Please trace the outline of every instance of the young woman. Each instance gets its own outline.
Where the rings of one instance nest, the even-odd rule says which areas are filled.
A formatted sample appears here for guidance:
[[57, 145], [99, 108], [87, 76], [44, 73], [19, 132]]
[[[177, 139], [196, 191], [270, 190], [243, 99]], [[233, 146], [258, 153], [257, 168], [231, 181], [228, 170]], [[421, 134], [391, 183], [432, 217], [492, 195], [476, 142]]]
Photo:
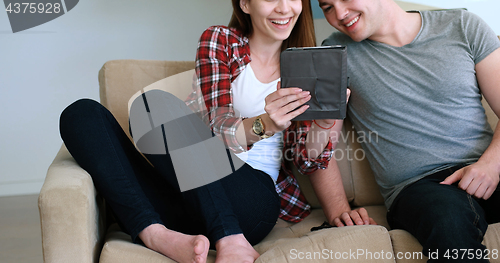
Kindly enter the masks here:
[[[335, 120], [317, 120], [311, 125], [304, 123], [291, 123], [292, 119], [306, 110], [310, 95], [297, 88], [279, 89], [279, 53], [287, 47], [315, 46], [312, 14], [309, 0], [232, 0], [234, 14], [228, 27], [220, 26], [209, 27], [201, 36], [196, 57], [196, 70], [207, 113], [205, 117], [214, 133], [224, 139], [227, 146], [247, 162], [242, 167], [220, 180], [188, 191], [180, 192], [170, 155], [145, 155], [147, 160], [137, 151], [110, 112], [97, 102], [90, 100], [80, 100], [67, 107], [61, 115], [60, 131], [66, 146], [74, 158], [92, 177], [96, 188], [110, 206], [123, 230], [132, 236], [133, 242], [142, 242], [149, 248], [159, 252], [178, 262], [206, 262], [210, 245], [217, 250], [216, 263], [254, 262], [259, 256], [252, 246], [259, 242], [271, 231], [278, 217], [293, 222], [298, 222], [308, 215], [310, 209], [290, 170], [282, 163], [283, 159], [293, 160], [304, 174], [327, 166], [334, 146], [329, 139], [330, 130], [335, 124]], [[192, 106], [197, 97], [189, 97], [187, 103]], [[311, 135], [314, 140], [305, 140]], [[284, 157], [279, 154], [283, 149]]]

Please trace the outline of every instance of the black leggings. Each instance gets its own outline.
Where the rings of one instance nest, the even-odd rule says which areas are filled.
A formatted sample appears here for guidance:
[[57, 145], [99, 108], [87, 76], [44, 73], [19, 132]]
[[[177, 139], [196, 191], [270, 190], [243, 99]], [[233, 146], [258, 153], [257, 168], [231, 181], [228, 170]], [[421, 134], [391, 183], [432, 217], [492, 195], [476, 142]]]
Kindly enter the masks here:
[[[243, 233], [252, 246], [259, 242], [271, 231], [279, 215], [280, 201], [271, 178], [264, 172], [254, 169], [246, 164], [231, 174], [215, 182], [187, 191], [180, 191], [173, 165], [169, 154], [145, 155], [155, 168], [139, 153], [111, 113], [98, 102], [88, 99], [81, 99], [68, 106], [60, 116], [60, 134], [67, 148], [79, 165], [89, 173], [97, 190], [105, 199], [123, 230], [132, 236], [133, 242], [138, 242], [138, 234], [149, 225], [159, 223], [170, 229], [187, 234], [202, 234], [207, 236], [213, 246], [217, 240], [229, 235]], [[196, 160], [192, 160], [192, 165], [197, 165]]]

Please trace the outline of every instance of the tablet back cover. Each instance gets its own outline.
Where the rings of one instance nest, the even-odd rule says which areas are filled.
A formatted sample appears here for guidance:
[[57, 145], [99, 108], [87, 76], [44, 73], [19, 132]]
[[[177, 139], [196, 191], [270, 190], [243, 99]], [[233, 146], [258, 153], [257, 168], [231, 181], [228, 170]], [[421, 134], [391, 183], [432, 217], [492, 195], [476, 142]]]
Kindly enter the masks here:
[[299, 48], [289, 48], [281, 53], [280, 69], [281, 71], [281, 88], [298, 87], [311, 92], [311, 98], [306, 104], [310, 106], [304, 113], [293, 119], [294, 121], [301, 120], [326, 119], [344, 119], [346, 116], [346, 92], [348, 83], [347, 74], [347, 48], [344, 46], [325, 46], [321, 47]]

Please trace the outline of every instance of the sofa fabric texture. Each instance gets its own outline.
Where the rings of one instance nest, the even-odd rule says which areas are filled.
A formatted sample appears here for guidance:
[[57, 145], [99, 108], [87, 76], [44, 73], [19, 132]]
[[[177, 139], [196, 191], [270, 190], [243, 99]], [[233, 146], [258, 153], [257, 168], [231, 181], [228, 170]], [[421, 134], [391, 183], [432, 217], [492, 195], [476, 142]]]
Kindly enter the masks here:
[[[295, 172], [301, 188], [313, 209], [312, 213], [302, 222], [294, 224], [279, 219], [270, 234], [254, 248], [262, 255], [256, 262], [276, 263], [293, 262], [328, 262], [341, 259], [353, 262], [426, 262], [427, 258], [419, 253], [423, 248], [414, 237], [404, 230], [391, 230], [385, 218], [386, 212], [384, 202], [366, 159], [345, 155], [336, 157], [342, 175], [343, 183], [349, 201], [352, 207], [364, 207], [379, 225], [332, 228], [311, 232], [311, 228], [320, 225], [326, 220], [318, 200], [307, 177]], [[133, 244], [129, 236], [121, 231], [107, 212], [104, 202], [94, 188], [91, 177], [75, 161], [63, 145], [48, 170], [46, 179], [39, 196], [39, 204], [44, 262], [121, 262], [175, 262], [168, 258], [143, 246]], [[111, 111], [124, 130], [128, 133], [128, 104], [130, 99], [152, 84], [179, 73], [194, 74], [194, 62], [184, 61], [115, 60], [105, 63], [99, 73], [100, 95], [101, 103]], [[343, 136], [336, 149], [351, 149], [351, 153], [361, 148], [351, 124], [347, 118], [344, 125]], [[483, 244], [489, 249], [500, 249], [500, 223], [489, 225]], [[170, 84], [169, 89], [180, 98], [185, 98], [191, 90], [183, 85]], [[495, 127], [498, 119], [483, 99], [490, 126]], [[215, 251], [210, 251], [208, 262], [215, 262]], [[500, 262], [498, 258], [489, 261]]]

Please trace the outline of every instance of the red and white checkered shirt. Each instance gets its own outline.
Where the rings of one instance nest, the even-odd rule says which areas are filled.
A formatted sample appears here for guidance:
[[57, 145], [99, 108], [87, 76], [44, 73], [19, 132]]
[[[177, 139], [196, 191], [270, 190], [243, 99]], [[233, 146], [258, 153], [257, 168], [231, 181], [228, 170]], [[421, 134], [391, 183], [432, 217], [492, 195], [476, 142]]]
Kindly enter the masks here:
[[[201, 35], [198, 45], [196, 60], [197, 89], [189, 96], [186, 102], [190, 107], [199, 109], [205, 107], [203, 119], [208, 123], [215, 134], [224, 138], [226, 145], [236, 153], [246, 151], [238, 142], [235, 135], [237, 127], [243, 119], [235, 114], [232, 102], [232, 95], [231, 84], [251, 60], [248, 39], [237, 30], [223, 26], [214, 26], [209, 28]], [[275, 186], [281, 201], [281, 219], [292, 222], [299, 222], [310, 214], [310, 206], [301, 191], [297, 181], [289, 166], [293, 162], [301, 173], [309, 174], [317, 170], [326, 168], [332, 156], [333, 146], [330, 141], [325, 149], [317, 159], [308, 159], [305, 146], [306, 137], [310, 127], [310, 122], [294, 122], [284, 133], [283, 159], [279, 176]], [[287, 163], [286, 160], [294, 160]]]

